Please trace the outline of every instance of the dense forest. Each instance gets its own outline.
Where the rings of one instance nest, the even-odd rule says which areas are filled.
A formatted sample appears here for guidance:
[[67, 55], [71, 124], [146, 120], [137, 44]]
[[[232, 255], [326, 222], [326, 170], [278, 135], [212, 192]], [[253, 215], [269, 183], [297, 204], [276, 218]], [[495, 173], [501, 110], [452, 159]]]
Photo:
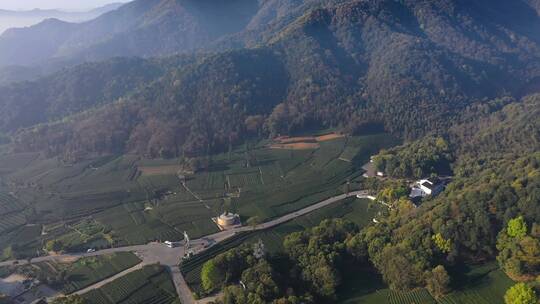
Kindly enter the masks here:
[[[273, 21], [263, 30], [255, 25], [231, 38], [229, 42], [239, 39], [252, 48], [194, 55], [185, 61], [174, 57], [160, 62], [134, 59], [82, 65], [32, 82], [0, 87], [1, 132], [11, 134], [17, 151], [46, 151], [48, 155], [60, 155], [69, 160], [76, 160], [89, 155], [132, 152], [153, 157], [208, 153], [222, 150], [251, 136], [270, 136], [293, 133], [310, 128], [336, 127], [350, 133], [360, 133], [379, 127], [408, 140], [445, 130], [472, 108], [490, 106], [487, 101], [499, 96], [520, 96], [535, 89], [540, 78], [540, 50], [535, 33], [540, 32], [540, 20], [531, 4], [509, 6], [501, 0], [488, 3], [444, 0], [430, 2], [381, 0], [377, 1], [308, 1], [301, 6], [295, 5], [289, 15], [274, 7]], [[519, 17], [511, 20], [500, 12], [506, 10]], [[114, 117], [114, 124], [101, 124]], [[30, 111], [37, 106], [40, 111]]]

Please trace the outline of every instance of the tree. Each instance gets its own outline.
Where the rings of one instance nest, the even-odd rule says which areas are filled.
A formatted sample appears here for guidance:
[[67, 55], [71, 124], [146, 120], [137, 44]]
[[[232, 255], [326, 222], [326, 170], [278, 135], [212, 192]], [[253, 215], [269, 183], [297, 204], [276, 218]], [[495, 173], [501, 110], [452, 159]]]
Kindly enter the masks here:
[[452, 243], [450, 239], [445, 239], [442, 235], [441, 233], [438, 233], [434, 235], [433, 234], [432, 239], [439, 250], [444, 253], [448, 253], [451, 251], [452, 247]]
[[536, 304], [538, 299], [535, 292], [533, 288], [524, 283], [518, 283], [508, 289], [504, 297], [506, 304]]
[[246, 222], [248, 226], [254, 227], [261, 223], [261, 220], [259, 216], [252, 216], [254, 217], [250, 217]]
[[423, 277], [425, 261], [415, 261], [409, 257], [410, 248], [406, 248], [401, 244], [399, 244], [394, 246], [390, 245], [385, 246], [376, 261], [375, 265], [382, 275], [385, 282], [389, 285], [391, 289], [402, 291], [407, 291], [423, 285]]
[[222, 300], [223, 304], [245, 304], [249, 303], [247, 299], [247, 293], [242, 287], [238, 286], [229, 286], [225, 288], [224, 289], [223, 294], [223, 298]]
[[242, 274], [242, 281], [246, 287], [249, 292], [257, 295], [257, 297], [268, 301], [279, 297], [279, 289], [277, 284], [274, 279], [274, 271], [269, 263], [264, 260], [260, 260], [256, 265], [245, 270]]
[[524, 216], [519, 216], [519, 217], [512, 219], [508, 222], [507, 231], [508, 235], [515, 238], [520, 238], [524, 237], [527, 233], [527, 225], [523, 217]]
[[9, 245], [11, 246], [5, 247], [3, 251], [2, 256], [4, 259], [8, 259], [13, 258], [14, 254], [13, 246]]
[[500, 232], [497, 241], [497, 248], [499, 252], [497, 259], [502, 269], [511, 277], [516, 280], [521, 280], [536, 276], [540, 273], [540, 242], [539, 238], [527, 234], [527, 226], [521, 215], [520, 217], [510, 220], [506, 229]]
[[81, 296], [77, 295], [71, 295], [73, 296], [61, 297], [57, 298], [52, 301], [51, 304], [83, 304], [87, 303]]
[[201, 277], [203, 289], [207, 292], [211, 292], [221, 287], [225, 280], [225, 276], [221, 269], [217, 266], [215, 261], [213, 259], [206, 262], [203, 266], [201, 273]]
[[434, 174], [446, 173], [450, 171], [450, 163], [453, 158], [450, 152], [448, 143], [442, 137], [432, 137], [428, 136], [420, 140], [396, 147], [390, 150], [382, 150], [374, 159], [374, 164], [377, 170], [385, 172], [388, 175], [394, 177], [407, 177], [422, 178]]
[[427, 286], [428, 291], [437, 299], [449, 292], [450, 288], [449, 289], [450, 278], [443, 265], [439, 265], [432, 270], [432, 271], [427, 274], [427, 278], [426, 280]]
[[54, 239], [55, 240], [50, 240], [47, 242], [45, 247], [47, 251], [55, 252], [59, 252], [63, 250], [64, 248], [63, 244], [61, 241]]
[[290, 115], [289, 106], [284, 103], [279, 103], [274, 109], [269, 117], [266, 122], [266, 128], [273, 137], [280, 134], [287, 134], [289, 131], [289, 121], [291, 120]]

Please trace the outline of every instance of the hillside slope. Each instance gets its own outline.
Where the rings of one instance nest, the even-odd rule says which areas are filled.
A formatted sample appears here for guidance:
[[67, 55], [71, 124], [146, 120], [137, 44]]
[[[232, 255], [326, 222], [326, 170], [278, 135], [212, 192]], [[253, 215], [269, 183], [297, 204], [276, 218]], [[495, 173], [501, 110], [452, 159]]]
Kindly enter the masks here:
[[[540, 82], [540, 19], [531, 2], [498, 0], [492, 1], [439, 0], [430, 2], [377, 0], [373, 1], [324, 1], [322, 8], [319, 1], [268, 1], [267, 5], [277, 5], [258, 15], [264, 21], [266, 15], [283, 21], [278, 8], [303, 9], [308, 3], [310, 8], [300, 16], [282, 24], [274, 23], [261, 31], [256, 48], [202, 56], [162, 78], [154, 84], [143, 87], [119, 104], [106, 105], [82, 119], [71, 119], [17, 135], [20, 150], [49, 150], [51, 154], [80, 155], [86, 153], [116, 153], [132, 151], [157, 156], [156, 150], [174, 155], [180, 152], [195, 153], [226, 149], [229, 143], [239, 142], [248, 136], [286, 134], [316, 127], [338, 127], [350, 132], [360, 132], [381, 126], [392, 133], [409, 139], [446, 129], [469, 105], [486, 99], [507, 95], [519, 96], [537, 90]], [[246, 42], [250, 39], [252, 32], [245, 31], [234, 36]], [[101, 126], [102, 122], [115, 116], [115, 125]], [[151, 144], [147, 139], [159, 133], [160, 139]]]

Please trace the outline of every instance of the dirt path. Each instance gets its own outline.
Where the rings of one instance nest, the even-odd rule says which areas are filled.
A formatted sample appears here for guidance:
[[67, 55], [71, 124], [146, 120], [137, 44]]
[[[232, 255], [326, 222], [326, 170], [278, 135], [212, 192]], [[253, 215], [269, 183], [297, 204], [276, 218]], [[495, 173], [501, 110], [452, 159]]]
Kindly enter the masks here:
[[186, 190], [187, 191], [201, 203], [209, 210], [211, 210], [210, 206], [209, 206], [205, 203], [203, 199], [202, 199], [195, 193], [190, 190], [187, 186], [185, 182], [181, 182], [182, 185]]

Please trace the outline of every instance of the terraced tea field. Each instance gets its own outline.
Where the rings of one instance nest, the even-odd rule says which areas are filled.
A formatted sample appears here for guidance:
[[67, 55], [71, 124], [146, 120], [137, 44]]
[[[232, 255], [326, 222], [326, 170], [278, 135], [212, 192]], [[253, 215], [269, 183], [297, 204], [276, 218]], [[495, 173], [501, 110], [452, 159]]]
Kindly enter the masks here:
[[119, 303], [142, 304], [166, 304], [175, 303], [180, 304], [176, 296], [176, 292], [172, 282], [166, 270], [162, 266], [156, 265], [145, 266], [141, 269], [130, 273], [125, 276], [115, 280], [98, 289], [88, 292], [82, 296], [89, 304], [115, 304]]
[[366, 274], [359, 271], [357, 276], [353, 275], [348, 276], [345, 284], [340, 291], [340, 299], [339, 303], [344, 304], [489, 304], [504, 304], [504, 293], [513, 283], [502, 271], [498, 269], [495, 263], [491, 263], [486, 265], [473, 267], [465, 273], [458, 283], [457, 289], [445, 296], [437, 300], [432, 297], [426, 289], [419, 289], [409, 292], [397, 292], [387, 289], [380, 280], [372, 279], [377, 277], [376, 273], [371, 279], [361, 276]]
[[20, 266], [19, 272], [30, 274], [32, 277], [40, 279], [47, 278], [48, 281], [56, 281], [56, 278], [63, 277], [65, 278], [51, 285], [66, 294], [69, 294], [94, 284], [112, 276], [124, 270], [132, 267], [142, 262], [137, 256], [132, 253], [124, 252], [94, 257], [85, 257], [73, 262], [69, 261], [62, 262], [54, 261], [36, 263], [30, 266]]
[[[395, 145], [396, 141], [385, 134], [358, 137], [326, 136], [317, 141], [317, 148], [308, 150], [272, 149], [267, 141], [237, 146], [232, 152], [206, 156], [208, 166], [181, 179], [176, 175], [183, 166], [180, 159], [145, 159], [132, 155], [102, 157], [70, 164], [57, 159], [46, 159], [34, 154], [0, 155], [1, 180], [8, 191], [0, 193], [0, 239], [4, 249], [12, 245], [25, 225], [37, 223], [44, 231], [33, 236], [32, 245], [23, 251], [18, 245], [5, 259], [15, 256], [23, 257], [31, 251], [34, 256], [48, 240], [59, 240], [67, 252], [146, 243], [155, 240], [181, 240], [185, 230], [194, 238], [219, 231], [211, 219], [226, 210], [239, 213], [243, 221], [255, 215], [264, 221], [289, 213], [340, 193], [345, 182], [361, 175], [360, 164], [380, 149]], [[24, 207], [24, 213], [6, 218], [1, 214]], [[342, 160], [345, 152], [348, 159]]]

